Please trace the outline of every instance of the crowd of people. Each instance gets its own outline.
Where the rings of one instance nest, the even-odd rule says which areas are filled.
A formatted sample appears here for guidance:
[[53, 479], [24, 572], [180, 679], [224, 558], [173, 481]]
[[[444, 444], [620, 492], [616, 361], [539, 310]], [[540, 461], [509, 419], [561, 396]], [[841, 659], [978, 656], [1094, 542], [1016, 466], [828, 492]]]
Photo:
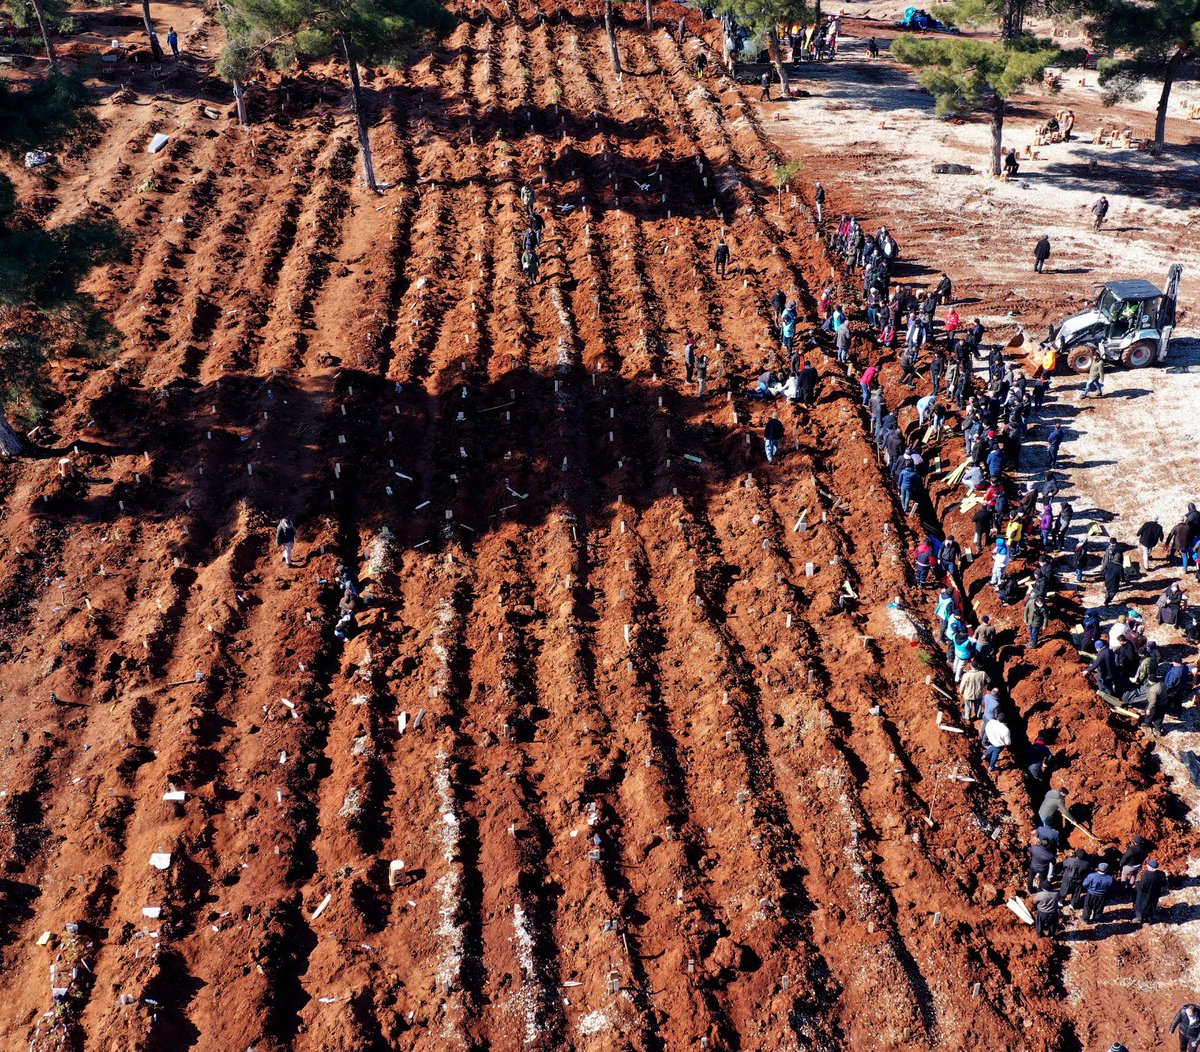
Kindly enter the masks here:
[[[1008, 697], [997, 629], [989, 614], [977, 615], [962, 574], [975, 558], [991, 558], [990, 578], [1000, 606], [1021, 604], [1029, 650], [1044, 642], [1054, 618], [1081, 616], [1083, 622], [1070, 634], [1081, 659], [1079, 670], [1111, 706], [1161, 735], [1167, 719], [1197, 701], [1197, 679], [1191, 667], [1149, 638], [1138, 610], [1113, 604], [1132, 580], [1145, 575], [1161, 545], [1166, 561], [1200, 574], [1200, 512], [1191, 504], [1169, 532], [1151, 518], [1136, 532], [1137, 567], [1127, 546], [1096, 523], [1078, 523], [1059, 465], [1063, 445], [1073, 437], [1059, 422], [1045, 420], [1055, 364], [1053, 356], [1037, 359], [1031, 373], [999, 346], [985, 344], [986, 329], [978, 318], [966, 324], [955, 309], [952, 281], [943, 273], [929, 289], [906, 288], [892, 280], [899, 247], [886, 228], [869, 235], [855, 217], [843, 216], [827, 232], [828, 246], [861, 281], [866, 339], [851, 334], [852, 309], [825, 289], [818, 303], [820, 327], [798, 347], [796, 306], [779, 292], [772, 303], [782, 346], [792, 365], [784, 379], [765, 372], [751, 394], [765, 399], [777, 393], [810, 403], [820, 378], [810, 361], [815, 345], [831, 343], [836, 359], [856, 376], [880, 458], [905, 512], [919, 507], [922, 524], [938, 518], [925, 486], [935, 465], [945, 471], [938, 478], [959, 487], [971, 527], [957, 540], [951, 532], [923, 529], [913, 555], [916, 584], [936, 590], [934, 613], [940, 642], [959, 692], [964, 723], [975, 728], [984, 765], [993, 772], [1008, 764], [1021, 771], [1030, 803], [1030, 843], [1026, 883], [1032, 920], [1039, 935], [1054, 939], [1064, 925], [1103, 924], [1109, 904], [1127, 901], [1134, 924], [1155, 923], [1170, 880], [1147, 837], [1134, 831], [1123, 852], [1096, 839], [1069, 807], [1066, 764], [1053, 751], [1051, 730], [1014, 734], [1016, 711]], [[1157, 621], [1200, 638], [1180, 581], [1171, 581], [1156, 603]], [[1085, 576], [1094, 573], [1103, 585], [1104, 601], [1091, 609], [1060, 601], [1073, 580], [1081, 595]], [[1200, 1051], [1200, 1009], [1187, 1005], [1176, 1020], [1183, 1050]], [[963, 441], [959, 466], [942, 468], [951, 431]], [[778, 454], [770, 439], [783, 433], [773, 416], [767, 434], [768, 460]], [[885, 387], [883, 366], [894, 360], [900, 370]], [[915, 406], [917, 418], [902, 426], [900, 410]], [[1025, 468], [1025, 484], [1014, 477]]]

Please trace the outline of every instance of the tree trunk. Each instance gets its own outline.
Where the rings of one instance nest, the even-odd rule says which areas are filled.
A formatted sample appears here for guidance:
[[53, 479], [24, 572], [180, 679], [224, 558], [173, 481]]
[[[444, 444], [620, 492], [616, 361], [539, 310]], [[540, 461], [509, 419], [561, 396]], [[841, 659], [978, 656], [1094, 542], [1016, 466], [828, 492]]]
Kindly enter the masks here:
[[155, 62], [161, 62], [163, 59], [163, 53], [153, 26], [150, 9], [150, 0], [142, 0], [144, 24]]
[[1163, 84], [1156, 112], [1154, 152], [1160, 154], [1165, 144], [1165, 138], [1168, 103], [1174, 80], [1183, 61], [1183, 51], [1176, 51], [1169, 60], [1164, 73]]
[[614, 71], [619, 77], [623, 72], [616, 36], [614, 18], [613, 0], [605, 0], [605, 27], [609, 42], [612, 62]]
[[789, 78], [782, 59], [782, 50], [776, 29], [772, 26], [768, 34], [768, 51], [778, 77], [783, 98], [788, 98], [790, 94], [790, 87]]
[[1002, 146], [1003, 124], [1005, 112], [1005, 101], [1001, 96], [996, 95], [993, 102], [992, 121], [992, 175], [997, 176], [1001, 175], [1002, 165]]
[[56, 54], [51, 38], [50, 30], [47, 22], [44, 9], [41, 0], [32, 0], [33, 5], [43, 39], [47, 54], [50, 72], [56, 75], [60, 70]]
[[653, 30], [653, 21], [652, 0], [645, 0], [646, 25], [646, 29]]
[[250, 125], [245, 97], [245, 89], [243, 84], [240, 80], [234, 79], [232, 84], [237, 110], [238, 121], [241, 126], [246, 127]]
[[373, 191], [378, 191], [373, 165], [366, 111], [366, 102], [361, 87], [357, 62], [353, 59], [349, 40], [343, 35], [341, 39], [348, 67], [349, 77], [351, 82], [354, 110], [357, 124], [360, 152], [366, 185]]
[[1006, 0], [1001, 25], [1001, 37], [1005, 40], [1014, 40], [1023, 34], [1025, 10], [1025, 0]]
[[0, 411], [0, 453], [9, 456], [19, 456], [23, 450], [23, 444], [9, 423], [6, 416]]

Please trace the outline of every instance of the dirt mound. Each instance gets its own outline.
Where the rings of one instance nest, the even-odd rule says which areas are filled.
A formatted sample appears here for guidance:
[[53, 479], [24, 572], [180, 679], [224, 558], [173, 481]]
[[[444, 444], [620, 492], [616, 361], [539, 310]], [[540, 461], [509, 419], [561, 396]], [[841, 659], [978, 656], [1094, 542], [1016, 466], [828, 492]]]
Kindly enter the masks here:
[[[805, 210], [770, 187], [777, 156], [729, 81], [695, 82], [688, 44], [630, 19], [619, 31], [628, 75], [613, 77], [598, 6], [473, 5], [450, 41], [407, 73], [374, 75], [376, 168], [393, 189], [373, 197], [354, 182], [354, 130], [347, 111], [277, 115], [247, 134], [188, 105], [116, 108], [92, 169], [58, 187], [61, 215], [103, 199], [135, 237], [134, 261], [93, 283], [124, 335], [119, 361], [103, 368], [62, 367], [61, 446], [0, 468], [4, 539], [0, 593], [3, 909], [0, 1032], [5, 1047], [341, 1049], [552, 1048], [1062, 1048], [1069, 1029], [1045, 948], [1002, 905], [1020, 863], [1027, 815], [985, 783], [974, 742], [939, 728], [940, 698], [909, 624], [884, 608], [908, 587], [907, 535], [863, 430], [855, 385], [820, 351], [821, 397], [811, 410], [778, 407], [788, 431], [783, 458], [767, 468], [759, 444], [768, 409], [742, 397], [745, 382], [776, 356], [767, 299], [781, 287], [808, 312], [830, 267]], [[539, 284], [520, 277], [521, 185], [531, 183], [547, 221]], [[338, 565], [350, 567], [369, 599], [353, 640], [336, 638]], [[707, 398], [683, 381], [682, 347], [691, 334], [711, 360]], [[271, 531], [284, 513], [298, 524], [297, 567], [283, 566]], [[711, 272], [712, 249], [724, 229], [734, 252], [727, 280]], [[161, 155], [143, 152], [149, 128], [172, 135]], [[1080, 729], [1079, 749], [1104, 748], [1103, 732]], [[659, 3], [655, 14], [673, 26], [684, 9]]]

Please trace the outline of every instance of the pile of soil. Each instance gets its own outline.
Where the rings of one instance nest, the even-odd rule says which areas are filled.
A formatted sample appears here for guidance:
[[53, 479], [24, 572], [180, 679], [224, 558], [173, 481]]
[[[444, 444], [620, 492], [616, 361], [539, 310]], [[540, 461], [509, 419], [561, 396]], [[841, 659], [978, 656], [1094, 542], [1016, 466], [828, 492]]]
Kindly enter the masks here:
[[[47, 454], [0, 466], [0, 666], [7, 702], [0, 711], [1, 1042], [7, 1047], [338, 1049], [391, 1048], [883, 1048], [1069, 1048], [1073, 1014], [1103, 1007], [1064, 1005], [1049, 948], [1003, 906], [1019, 885], [1028, 818], [1018, 794], [993, 791], [971, 736], [943, 732], [945, 673], [889, 602], [924, 608], [906, 569], [912, 539], [867, 440], [855, 383], [819, 348], [820, 398], [810, 410], [746, 400], [747, 381], [778, 359], [768, 298], [782, 288], [809, 319], [832, 268], [805, 207], [770, 182], [781, 159], [731, 81], [697, 82], [691, 61], [700, 44], [628, 19], [618, 31], [627, 74], [614, 77], [598, 3], [470, 5], [451, 39], [408, 71], [371, 75], [379, 197], [356, 181], [356, 137], [337, 70], [308, 72], [315, 110], [272, 88], [255, 96], [267, 118], [248, 134], [187, 104], [108, 107], [106, 142], [55, 187], [60, 217], [104, 206], [134, 235], [133, 262], [98, 275], [90, 289], [123, 333], [118, 359], [101, 367], [65, 362]], [[539, 284], [525, 284], [518, 267], [526, 182], [547, 220]], [[349, 643], [335, 637], [339, 566], [349, 567], [370, 600]], [[712, 361], [706, 398], [683, 380], [682, 345], [690, 334]], [[1099, 721], [1087, 692], [1061, 693], [1057, 711], [1084, 729]], [[272, 536], [281, 514], [297, 522], [297, 566], [284, 567]], [[761, 428], [777, 412], [788, 430], [782, 458], [764, 464]], [[1119, 789], [1130, 812], [1162, 790], [1151, 778]], [[713, 274], [711, 253], [724, 231], [734, 254], [727, 279]], [[701, 30], [697, 14], [660, 2], [655, 17]], [[1102, 730], [1079, 730], [1079, 749], [1106, 748]], [[144, 144], [158, 130], [171, 140], [156, 156]]]

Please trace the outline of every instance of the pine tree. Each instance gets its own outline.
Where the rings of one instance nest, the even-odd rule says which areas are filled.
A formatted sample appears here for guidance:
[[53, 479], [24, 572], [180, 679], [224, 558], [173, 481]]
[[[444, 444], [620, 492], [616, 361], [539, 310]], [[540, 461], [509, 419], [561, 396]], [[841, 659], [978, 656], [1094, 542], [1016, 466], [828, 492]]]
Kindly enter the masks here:
[[1087, 18], [1090, 37], [1104, 49], [1123, 57], [1100, 61], [1100, 85], [1105, 88], [1104, 101], [1109, 105], [1121, 100], [1140, 97], [1144, 80], [1161, 80], [1162, 84], [1156, 109], [1155, 149], [1160, 152], [1165, 143], [1167, 111], [1173, 85], [1200, 56], [1200, 0], [1151, 0], [1147, 3], [1124, 0], [1086, 0], [1082, 10]]
[[719, 0], [718, 9], [732, 15], [743, 25], [755, 32], [766, 42], [770, 59], [775, 68], [784, 97], [790, 93], [788, 74], [783, 62], [780, 29], [798, 23], [811, 20], [813, 12], [803, 0]]
[[365, 182], [373, 191], [378, 189], [370, 146], [368, 101], [360, 82], [359, 64], [384, 64], [400, 62], [417, 44], [451, 29], [453, 18], [436, 0], [334, 0], [333, 4], [312, 0], [228, 0], [233, 11], [225, 18], [237, 28], [226, 50], [236, 52], [222, 58], [222, 73], [235, 84], [235, 91], [251, 69], [265, 63], [284, 69], [299, 59], [334, 59], [345, 63], [351, 88]]
[[991, 167], [993, 175], [1000, 175], [1003, 126], [1007, 100], [1027, 83], [1040, 79], [1045, 69], [1063, 56], [1051, 41], [1027, 37], [998, 42], [961, 38], [902, 36], [894, 41], [891, 51], [898, 60], [918, 69], [920, 83], [935, 96], [939, 115], [984, 107], [989, 111], [992, 126]]

